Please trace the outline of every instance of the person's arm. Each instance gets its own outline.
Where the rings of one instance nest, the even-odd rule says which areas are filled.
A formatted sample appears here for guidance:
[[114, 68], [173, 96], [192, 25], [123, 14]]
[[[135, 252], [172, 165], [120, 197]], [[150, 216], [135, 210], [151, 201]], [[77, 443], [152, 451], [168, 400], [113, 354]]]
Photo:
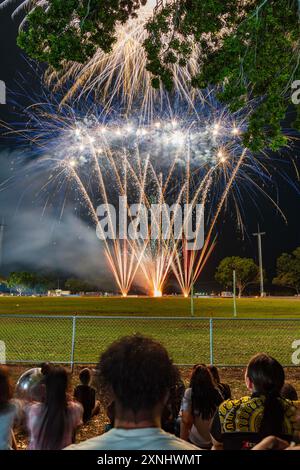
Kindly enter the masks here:
[[79, 393], [78, 387], [75, 387], [73, 395], [74, 399], [79, 402], [79, 395], [78, 391]]
[[289, 443], [281, 439], [274, 436], [269, 436], [264, 439], [258, 444], [254, 447], [253, 446], [252, 450], [259, 450], [257, 451], [264, 450], [283, 450], [288, 448], [289, 444]]
[[224, 447], [222, 442], [216, 441], [211, 435], [212, 441], [212, 443], [213, 445], [211, 450], [215, 450], [219, 451], [220, 450], [224, 450]]
[[13, 430], [11, 430], [11, 441], [12, 449], [14, 450], [18, 450], [17, 442]]
[[218, 410], [217, 410], [213, 419], [211, 426], [210, 432], [213, 445], [212, 450], [223, 450], [224, 448], [222, 440], [222, 435], [221, 424]]
[[192, 414], [188, 411], [183, 411], [182, 414], [180, 428], [180, 438], [186, 441], [188, 441], [191, 428], [193, 424], [193, 418]]
[[186, 441], [190, 440], [189, 439], [190, 430], [193, 424], [194, 418], [193, 420], [192, 407], [192, 392], [191, 388], [190, 388], [186, 390], [182, 401], [181, 412], [180, 434], [180, 438]]

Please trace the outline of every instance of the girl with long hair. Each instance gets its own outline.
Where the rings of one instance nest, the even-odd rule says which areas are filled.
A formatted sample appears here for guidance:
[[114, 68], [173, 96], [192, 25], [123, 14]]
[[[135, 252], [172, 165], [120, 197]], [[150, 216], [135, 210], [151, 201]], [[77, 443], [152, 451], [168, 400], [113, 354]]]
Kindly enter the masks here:
[[212, 420], [217, 409], [223, 399], [219, 391], [216, 387], [214, 380], [207, 366], [201, 364], [194, 367], [190, 383], [190, 387], [186, 390], [183, 400], [182, 407], [182, 414], [180, 438], [191, 442], [195, 445], [203, 449], [210, 449], [212, 445], [210, 434], [210, 428]]
[[253, 395], [260, 397], [264, 397], [263, 409], [261, 422], [258, 431], [261, 438], [271, 435], [280, 435], [284, 434], [284, 422], [285, 416], [284, 407], [284, 403], [281, 397], [281, 391], [285, 381], [285, 377], [284, 370], [280, 363], [275, 359], [265, 354], [258, 354], [251, 359], [248, 365], [245, 377], [246, 385]]
[[287, 440], [291, 440], [295, 432], [294, 418], [296, 410], [295, 404], [290, 400], [282, 398], [281, 392], [285, 379], [284, 369], [277, 360], [266, 354], [261, 353], [254, 356], [250, 361], [247, 367], [245, 375], [245, 383], [251, 395], [237, 400], [228, 400], [221, 404], [214, 418], [211, 430], [215, 449], [250, 449], [262, 439], [268, 436], [275, 436]]
[[60, 366], [53, 366], [45, 376], [44, 382], [45, 386], [45, 399], [43, 403], [35, 403], [30, 406], [27, 411], [27, 426], [30, 437], [29, 450], [59, 450], [73, 443], [76, 430], [82, 422], [83, 408], [79, 403], [70, 400], [68, 396], [68, 375], [66, 369]]

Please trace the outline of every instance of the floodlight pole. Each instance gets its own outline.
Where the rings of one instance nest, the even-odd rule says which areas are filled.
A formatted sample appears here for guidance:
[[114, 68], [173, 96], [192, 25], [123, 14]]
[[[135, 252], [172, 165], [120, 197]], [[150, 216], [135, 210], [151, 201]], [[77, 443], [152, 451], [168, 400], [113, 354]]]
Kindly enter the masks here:
[[260, 228], [258, 224], [258, 231], [257, 233], [253, 233], [253, 237], [254, 236], [258, 238], [258, 251], [259, 261], [260, 281], [260, 296], [263, 297], [264, 297], [264, 284], [263, 269], [263, 265], [262, 246], [262, 236], [266, 235], [266, 232], [262, 232], [261, 233]]
[[234, 317], [237, 317], [237, 311], [236, 294], [236, 271], [234, 268], [233, 273], [233, 303]]

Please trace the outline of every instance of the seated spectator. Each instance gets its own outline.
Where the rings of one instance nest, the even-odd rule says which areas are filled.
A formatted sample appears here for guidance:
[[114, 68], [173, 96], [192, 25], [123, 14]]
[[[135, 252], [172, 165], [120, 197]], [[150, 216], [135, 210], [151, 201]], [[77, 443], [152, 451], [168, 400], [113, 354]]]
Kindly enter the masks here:
[[79, 377], [81, 384], [76, 387], [74, 391], [74, 398], [82, 404], [84, 412], [83, 413], [83, 422], [86, 423], [93, 416], [99, 413], [100, 409], [100, 405], [98, 401], [96, 401], [96, 390], [90, 386], [91, 380], [91, 372], [89, 368], [85, 368], [80, 372]]
[[224, 400], [232, 399], [231, 398], [231, 390], [229, 385], [227, 384], [221, 383], [220, 378], [219, 372], [216, 366], [210, 365], [208, 367], [212, 375], [216, 385], [220, 392]]
[[13, 429], [14, 425], [20, 418], [21, 413], [21, 409], [20, 402], [12, 399], [13, 395], [13, 388], [10, 377], [8, 368], [4, 366], [0, 366], [0, 450], [9, 450], [13, 448], [16, 449], [16, 446], [13, 433]]
[[68, 375], [66, 370], [60, 366], [52, 366], [46, 375], [44, 380], [45, 388], [45, 399], [43, 403], [35, 403], [28, 406], [26, 411], [27, 419], [27, 426], [30, 440], [28, 449], [32, 450], [59, 450], [74, 442], [75, 431], [82, 422], [83, 410], [81, 404], [69, 400], [67, 395], [68, 385]]
[[102, 435], [88, 440], [77, 445], [70, 446], [67, 450], [183, 450], [198, 450], [194, 446], [166, 432], [161, 429], [161, 418], [171, 389], [178, 380], [178, 370], [173, 364], [165, 348], [157, 342], [140, 335], [135, 335], [131, 337], [125, 337], [115, 342], [102, 354], [98, 367], [98, 381], [102, 394], [105, 390], [110, 402], [114, 401], [114, 428]]
[[298, 395], [296, 390], [294, 386], [290, 384], [286, 383], [283, 387], [281, 391], [281, 397], [287, 399], [294, 401], [298, 401]]
[[281, 390], [284, 384], [285, 377], [283, 368], [278, 361], [265, 354], [258, 354], [251, 359], [248, 365], [245, 376], [245, 381], [248, 389], [252, 395], [238, 400], [228, 400], [221, 404], [216, 414], [212, 425], [211, 432], [213, 439], [214, 449], [250, 449], [265, 437], [273, 435], [285, 440], [291, 440], [295, 430], [295, 425], [294, 420], [296, 409], [294, 405], [291, 401], [281, 398]]
[[180, 437], [185, 440], [190, 442], [203, 449], [211, 449], [212, 443], [210, 432], [210, 427], [215, 413], [223, 399], [218, 389], [216, 388], [214, 380], [207, 366], [203, 365], [198, 365], [193, 369], [190, 386], [186, 391], [183, 399], [182, 408], [181, 426]]
[[182, 380], [179, 375], [178, 381], [171, 389], [169, 398], [167, 403], [164, 409], [162, 417], [162, 429], [167, 432], [180, 436], [180, 425], [178, 421], [178, 417], [180, 412], [182, 402], [185, 390], [185, 386]]
[[39, 367], [42, 377], [35, 385], [31, 387], [30, 393], [26, 398], [30, 400], [28, 401], [40, 402], [44, 402], [45, 398], [45, 379], [46, 375], [50, 372], [52, 367], [54, 367], [52, 363], [47, 362], [43, 362]]

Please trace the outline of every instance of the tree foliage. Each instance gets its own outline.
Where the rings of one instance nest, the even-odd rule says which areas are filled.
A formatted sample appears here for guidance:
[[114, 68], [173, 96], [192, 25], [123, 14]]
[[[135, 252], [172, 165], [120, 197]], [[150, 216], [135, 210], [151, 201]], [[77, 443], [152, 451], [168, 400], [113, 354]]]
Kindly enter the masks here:
[[65, 288], [69, 290], [73, 293], [76, 294], [82, 292], [89, 292], [96, 291], [99, 289], [94, 285], [87, 281], [75, 278], [71, 278], [66, 280], [65, 284]]
[[109, 52], [115, 40], [115, 31], [118, 23], [125, 23], [128, 19], [136, 14], [136, 10], [142, 5], [146, 3], [146, 0], [100, 0], [48, 0], [46, 9], [41, 6], [35, 7], [28, 16], [26, 30], [20, 32], [17, 43], [33, 58], [51, 65], [59, 69], [64, 62], [71, 61], [84, 62], [93, 56], [97, 48], [101, 48], [104, 52]]
[[27, 272], [24, 271], [20, 272], [11, 272], [7, 280], [6, 284], [9, 288], [14, 289], [20, 294], [31, 293], [43, 293], [50, 289], [54, 287], [55, 283], [52, 277], [42, 276], [35, 273]]
[[[244, 137], [244, 145], [255, 152], [267, 147], [276, 150], [287, 143], [280, 126], [290, 103], [292, 81], [299, 71], [299, 0], [200, 0], [183, 0], [166, 6], [148, 25], [149, 36], [145, 44], [149, 62], [148, 69], [154, 76], [153, 84], [158, 87], [161, 80], [169, 90], [173, 83], [173, 64], [185, 65], [190, 57], [194, 40], [199, 44], [201, 52], [199, 59], [199, 72], [193, 78], [192, 83], [194, 87], [205, 88], [211, 85], [219, 86], [218, 98], [229, 106], [232, 112], [251, 104], [252, 110], [249, 120], [249, 125]], [[170, 27], [172, 29], [171, 40], [166, 44], [165, 38]], [[294, 123], [299, 128], [299, 116]]]
[[[149, 34], [144, 45], [148, 59], [147, 69], [153, 76], [153, 87], [159, 87], [162, 81], [167, 90], [172, 90], [174, 81], [174, 63], [184, 68], [189, 60], [195, 43], [199, 46], [198, 71], [192, 79], [191, 87], [205, 88], [211, 86], [217, 87], [219, 99], [228, 105], [233, 112], [246, 106], [250, 108], [249, 124], [243, 138], [245, 146], [254, 151], [269, 148], [276, 150], [287, 143], [280, 124], [290, 103], [292, 81], [299, 72], [299, 30], [300, 1], [296, 0], [171, 0], [165, 2], [146, 26]], [[93, 56], [97, 48], [109, 53], [114, 42], [118, 24], [127, 22], [147, 0], [48, 0], [48, 8], [37, 7], [29, 15], [27, 29], [19, 34], [18, 44], [32, 57], [58, 68], [67, 61], [84, 62]], [[294, 126], [300, 130], [300, 109], [298, 105]]]
[[288, 287], [294, 289], [299, 295], [300, 291], [300, 247], [298, 247], [292, 254], [284, 253], [277, 259], [277, 276], [273, 280], [273, 284]]
[[218, 283], [219, 283], [226, 288], [233, 288], [233, 271], [236, 270], [236, 282], [239, 292], [240, 297], [243, 293], [244, 289], [250, 284], [258, 282], [259, 278], [259, 268], [251, 258], [231, 257], [227, 257], [222, 260], [217, 269], [215, 277]]

